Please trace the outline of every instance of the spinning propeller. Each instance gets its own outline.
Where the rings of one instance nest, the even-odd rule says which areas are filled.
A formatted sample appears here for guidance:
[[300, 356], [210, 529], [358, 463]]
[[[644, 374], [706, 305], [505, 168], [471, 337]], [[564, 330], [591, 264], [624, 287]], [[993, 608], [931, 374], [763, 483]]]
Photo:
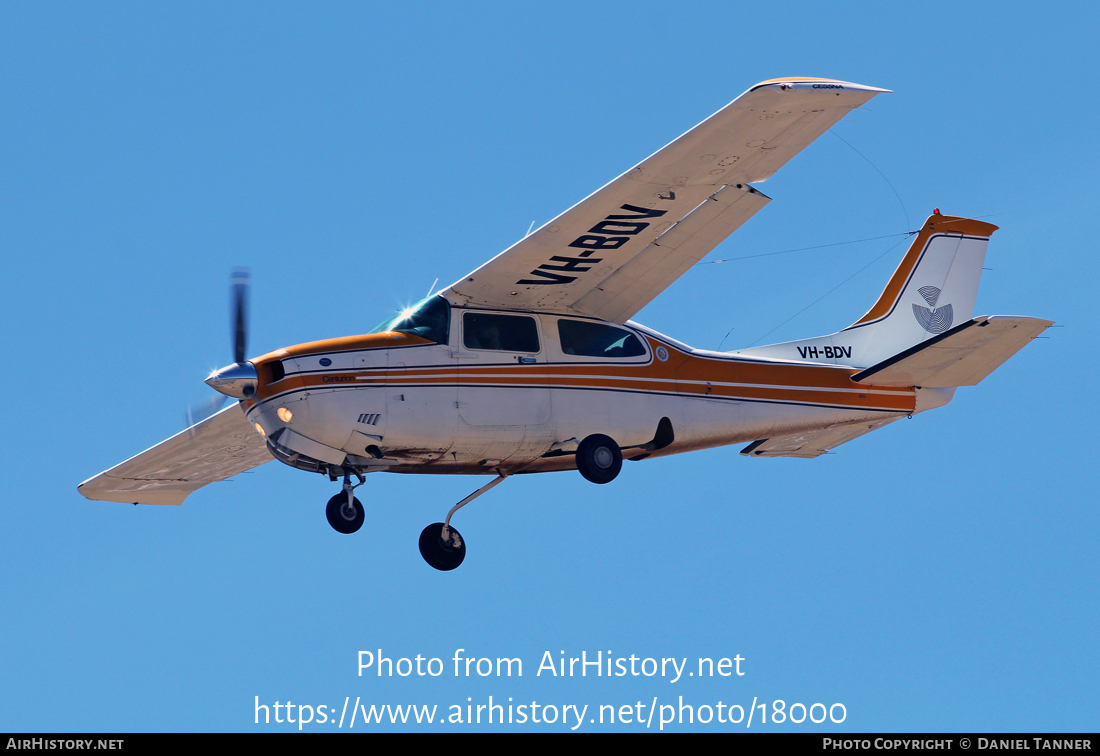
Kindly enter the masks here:
[[250, 283], [250, 274], [248, 268], [235, 268], [231, 275], [231, 308], [232, 324], [234, 335], [234, 364], [244, 363], [247, 344], [247, 317], [248, 291]]
[[258, 376], [255, 366], [246, 360], [248, 323], [247, 316], [250, 275], [247, 268], [235, 268], [231, 276], [230, 301], [231, 327], [234, 363], [212, 372], [205, 382], [222, 395], [192, 406], [184, 413], [188, 428], [221, 410], [228, 398], [249, 399], [255, 392]]

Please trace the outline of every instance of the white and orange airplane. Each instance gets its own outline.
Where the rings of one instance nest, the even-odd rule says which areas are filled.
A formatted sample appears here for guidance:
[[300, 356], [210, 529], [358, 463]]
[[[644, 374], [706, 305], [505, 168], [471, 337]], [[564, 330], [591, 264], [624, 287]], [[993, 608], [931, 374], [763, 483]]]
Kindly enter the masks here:
[[770, 201], [756, 187], [848, 113], [885, 90], [835, 80], [798, 77], [761, 82], [691, 130], [460, 280], [379, 326], [371, 334], [299, 344], [246, 360], [244, 281], [235, 284], [235, 363], [212, 374], [205, 382], [237, 402], [150, 449], [80, 484], [79, 492], [90, 499], [149, 504], [180, 504], [194, 490], [273, 460], [344, 483], [327, 505], [327, 520], [341, 534], [359, 530], [365, 511], [353, 493], [369, 471], [496, 476], [420, 534], [420, 551], [430, 566], [447, 571], [462, 563], [467, 545], [449, 521], [456, 510], [513, 474], [576, 470], [593, 483], [611, 483], [625, 458], [634, 461], [725, 445], [746, 444], [740, 454], [751, 457], [813, 457], [900, 418], [946, 405], [958, 386], [975, 385], [1053, 322], [1030, 317], [972, 316], [987, 244], [995, 225], [936, 213], [926, 221], [878, 299], [865, 315], [839, 333], [726, 353], [695, 349], [630, 321], [631, 317]]

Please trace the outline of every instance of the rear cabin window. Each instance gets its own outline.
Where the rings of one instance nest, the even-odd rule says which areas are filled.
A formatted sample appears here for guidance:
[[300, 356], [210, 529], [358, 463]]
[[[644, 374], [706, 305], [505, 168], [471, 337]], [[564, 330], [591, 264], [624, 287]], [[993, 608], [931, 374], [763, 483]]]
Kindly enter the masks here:
[[563, 353], [569, 355], [608, 358], [621, 358], [642, 356], [646, 354], [645, 348], [635, 335], [623, 329], [599, 323], [561, 319], [558, 323], [558, 332]]
[[537, 329], [534, 319], [530, 317], [480, 313], [465, 313], [463, 317], [463, 342], [465, 347], [470, 349], [536, 353], [540, 351]]

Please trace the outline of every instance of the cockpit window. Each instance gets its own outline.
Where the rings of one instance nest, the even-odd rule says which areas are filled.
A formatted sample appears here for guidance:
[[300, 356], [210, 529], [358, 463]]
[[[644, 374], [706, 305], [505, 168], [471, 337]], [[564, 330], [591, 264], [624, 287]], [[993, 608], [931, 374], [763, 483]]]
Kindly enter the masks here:
[[421, 301], [382, 323], [369, 333], [378, 333], [386, 331], [395, 331], [415, 335], [442, 344], [447, 344], [449, 336], [450, 314], [450, 304], [441, 296], [434, 296]]
[[528, 353], [532, 354], [540, 352], [538, 334], [534, 319], [526, 316], [516, 316], [485, 313], [465, 313], [464, 317], [463, 334], [463, 345], [469, 349], [497, 350]]
[[646, 352], [644, 347], [635, 335], [626, 330], [599, 323], [561, 319], [558, 322], [558, 331], [563, 354], [593, 357], [618, 358], [644, 356]]

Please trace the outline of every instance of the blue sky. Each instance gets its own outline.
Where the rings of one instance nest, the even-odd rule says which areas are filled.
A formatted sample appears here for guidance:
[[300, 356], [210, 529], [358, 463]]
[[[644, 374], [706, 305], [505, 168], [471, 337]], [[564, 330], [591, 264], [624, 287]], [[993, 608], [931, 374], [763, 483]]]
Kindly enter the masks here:
[[[844, 723], [752, 723], [771, 732], [1096, 730], [1099, 610], [1093, 395], [1074, 390], [1097, 371], [1095, 337], [1096, 98], [1091, 88], [1099, 18], [1093, 4], [964, 3], [728, 6], [633, 3], [478, 4], [6, 4], [0, 11], [0, 214], [6, 352], [0, 532], [0, 729], [30, 731], [277, 731], [297, 725], [254, 725], [255, 700], [340, 709], [344, 702], [449, 706], [503, 702], [590, 706], [582, 731], [600, 705], [651, 704], [843, 703]], [[946, 408], [894, 424], [815, 460], [743, 460], [734, 447], [630, 464], [611, 486], [592, 486], [574, 472], [510, 479], [456, 517], [470, 553], [454, 574], [428, 569], [415, 547], [419, 531], [487, 479], [372, 475], [361, 491], [367, 523], [354, 537], [332, 532], [322, 514], [333, 484], [275, 463], [196, 493], [179, 509], [86, 502], [76, 484], [180, 430], [182, 409], [207, 397], [206, 372], [231, 361], [226, 282], [232, 266], [249, 265], [253, 278], [251, 354], [318, 338], [362, 333], [429, 290], [457, 279], [762, 80], [790, 74], [832, 77], [894, 90], [849, 116], [760, 187], [774, 201], [710, 256], [728, 258], [913, 231], [933, 208], [996, 223], [976, 312], [1041, 316], [1060, 324]], [[905, 248], [883, 239], [693, 269], [635, 319], [694, 346], [725, 349], [829, 333], [856, 320], [874, 300]], [[743, 676], [686, 679], [535, 676], [544, 652], [683, 659], [744, 657]], [[390, 658], [441, 658], [441, 677], [358, 677], [357, 652], [380, 649]], [[470, 657], [521, 657], [523, 678], [454, 677], [455, 649]], [[875, 259], [880, 259], [799, 316], [785, 321]], [[570, 729], [560, 723], [511, 725], [517, 731]], [[742, 729], [713, 722], [670, 729]]]

